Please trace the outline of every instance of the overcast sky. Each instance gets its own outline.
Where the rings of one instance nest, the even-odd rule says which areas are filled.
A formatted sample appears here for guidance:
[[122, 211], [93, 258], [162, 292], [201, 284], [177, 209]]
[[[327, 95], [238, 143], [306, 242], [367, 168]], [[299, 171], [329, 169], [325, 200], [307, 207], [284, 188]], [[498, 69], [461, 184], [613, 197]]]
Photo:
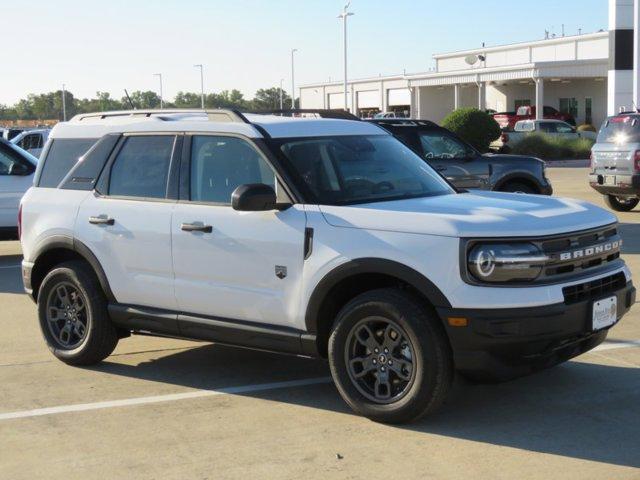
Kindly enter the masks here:
[[[296, 59], [296, 85], [331, 79], [336, 80], [342, 77], [342, 24], [336, 17], [345, 2], [341, 0], [48, 0], [0, 0], [0, 30], [3, 41], [3, 54], [0, 69], [0, 103], [11, 104], [30, 93], [41, 93], [61, 88], [63, 82], [77, 97], [91, 97], [98, 91], [108, 91], [120, 99], [124, 90], [158, 90], [157, 72], [163, 72], [165, 98], [171, 98], [179, 91], [200, 91], [199, 72], [192, 65], [205, 64], [205, 90], [210, 91], [237, 88], [250, 98], [257, 89], [278, 85], [283, 77], [286, 91], [290, 90], [290, 48], [299, 48]], [[431, 54], [478, 47], [484, 42], [489, 46], [544, 38], [545, 28], [560, 34], [563, 22], [566, 34], [576, 34], [580, 27], [584, 33], [607, 28], [607, 0], [352, 0], [351, 9], [356, 15], [349, 18], [350, 61], [349, 76], [354, 78], [428, 70], [433, 65]]]

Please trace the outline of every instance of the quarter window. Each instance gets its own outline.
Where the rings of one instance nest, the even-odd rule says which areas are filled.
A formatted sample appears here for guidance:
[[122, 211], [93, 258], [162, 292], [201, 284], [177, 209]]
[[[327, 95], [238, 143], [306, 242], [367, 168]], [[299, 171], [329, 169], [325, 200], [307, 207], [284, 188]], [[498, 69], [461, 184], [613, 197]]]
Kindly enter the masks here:
[[191, 150], [190, 199], [194, 201], [230, 204], [232, 192], [240, 185], [260, 183], [272, 186], [275, 190], [275, 174], [263, 157], [247, 142], [236, 137], [216, 136], [194, 136], [192, 142]]
[[108, 193], [115, 196], [139, 197], [148, 198], [165, 198], [170, 161], [175, 140], [175, 136], [133, 136], [126, 139], [125, 143], [117, 155], [111, 170]]
[[86, 153], [97, 140], [92, 138], [86, 139], [55, 139], [48, 148], [48, 153], [45, 160], [38, 162], [43, 165], [38, 186], [43, 187], [55, 188], [75, 165], [80, 157]]

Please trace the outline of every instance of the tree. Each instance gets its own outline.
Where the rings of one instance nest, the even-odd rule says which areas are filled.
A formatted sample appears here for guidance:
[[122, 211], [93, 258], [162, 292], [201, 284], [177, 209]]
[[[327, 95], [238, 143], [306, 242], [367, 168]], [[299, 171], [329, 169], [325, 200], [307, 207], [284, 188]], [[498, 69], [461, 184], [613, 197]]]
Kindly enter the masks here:
[[[257, 111], [264, 110], [280, 109], [280, 88], [273, 87], [268, 89], [260, 89], [256, 91], [252, 104], [252, 109]], [[291, 98], [283, 89], [283, 108], [286, 109], [291, 107]]]
[[207, 108], [230, 108], [243, 110], [249, 108], [249, 102], [244, 97], [242, 93], [237, 88], [230, 91], [226, 90], [222, 91], [218, 94], [214, 93], [208, 94], [205, 99], [205, 104]]
[[[160, 108], [160, 97], [153, 91], [135, 91], [130, 94], [131, 100], [135, 108], [140, 109], [151, 109]], [[128, 99], [126, 97], [122, 97], [121, 103], [130, 107]]]
[[201, 108], [201, 95], [196, 93], [190, 92], [185, 92], [179, 91], [174, 100], [174, 105], [179, 108]]
[[490, 114], [475, 108], [460, 108], [450, 113], [442, 122], [442, 126], [452, 131], [461, 137], [482, 152], [488, 151], [490, 143], [500, 137], [501, 133], [500, 127]]

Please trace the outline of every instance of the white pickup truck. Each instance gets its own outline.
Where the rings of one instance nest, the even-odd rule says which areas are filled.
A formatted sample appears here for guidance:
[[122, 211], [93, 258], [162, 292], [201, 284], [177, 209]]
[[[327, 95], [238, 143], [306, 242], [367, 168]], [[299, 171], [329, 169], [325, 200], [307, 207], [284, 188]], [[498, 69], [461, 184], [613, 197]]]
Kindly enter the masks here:
[[497, 150], [505, 153], [513, 149], [513, 147], [527, 136], [534, 133], [548, 135], [553, 137], [574, 138], [586, 138], [595, 140], [597, 135], [595, 132], [585, 131], [577, 131], [576, 128], [566, 122], [559, 120], [547, 119], [549, 120], [522, 120], [517, 122], [512, 130], [504, 130], [499, 139], [490, 144], [491, 150]]

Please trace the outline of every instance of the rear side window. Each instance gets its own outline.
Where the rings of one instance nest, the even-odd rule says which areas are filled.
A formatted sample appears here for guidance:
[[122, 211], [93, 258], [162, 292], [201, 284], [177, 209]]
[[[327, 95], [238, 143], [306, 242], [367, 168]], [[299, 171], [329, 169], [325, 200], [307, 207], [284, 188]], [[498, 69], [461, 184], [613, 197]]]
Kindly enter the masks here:
[[112, 166], [109, 182], [108, 194], [118, 196], [152, 198], [165, 198], [166, 194], [169, 166], [175, 140], [175, 136], [134, 136], [126, 139], [125, 143], [119, 152]]
[[53, 188], [57, 187], [62, 180], [77, 162], [79, 158], [86, 153], [98, 139], [86, 139], [53, 139], [43, 165], [39, 180], [38, 187], [44, 187]]

